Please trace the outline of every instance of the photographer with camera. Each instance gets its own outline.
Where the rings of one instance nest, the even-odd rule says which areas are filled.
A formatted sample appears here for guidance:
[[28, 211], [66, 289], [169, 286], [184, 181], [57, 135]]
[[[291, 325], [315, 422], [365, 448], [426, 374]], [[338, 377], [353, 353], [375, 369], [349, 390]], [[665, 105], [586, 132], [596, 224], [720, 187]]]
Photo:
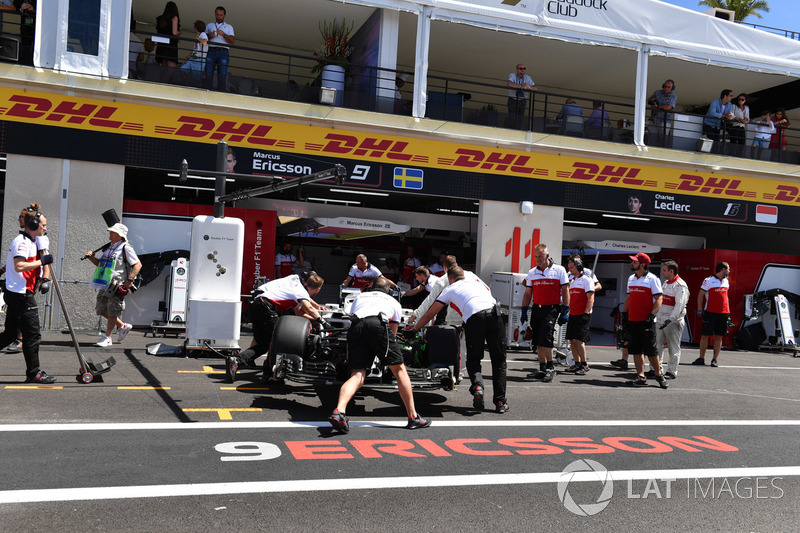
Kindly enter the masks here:
[[46, 216], [37, 211], [24, 213], [24, 229], [12, 240], [7, 256], [6, 266], [5, 301], [7, 305], [5, 329], [0, 336], [0, 350], [16, 340], [17, 330], [22, 332], [23, 352], [26, 363], [26, 383], [50, 384], [56, 381], [55, 377], [49, 376], [39, 368], [39, 345], [41, 338], [38, 307], [34, 297], [34, 293], [40, 268], [53, 263], [52, 255], [46, 254], [38, 258], [39, 251], [35, 240], [46, 232]]
[[95, 257], [95, 251], [87, 251], [85, 257], [93, 264], [99, 268], [95, 271], [95, 281], [100, 277], [105, 283], [105, 288], [98, 290], [96, 302], [96, 312], [98, 316], [104, 316], [107, 320], [107, 327], [105, 335], [100, 338], [96, 344], [100, 347], [110, 347], [113, 343], [111, 336], [116, 325], [118, 333], [118, 342], [122, 342], [132, 328], [131, 324], [125, 323], [119, 318], [125, 308], [124, 298], [132, 289], [134, 280], [143, 266], [132, 246], [127, 241], [128, 228], [119, 222], [108, 228], [110, 242], [103, 252], [100, 258]]

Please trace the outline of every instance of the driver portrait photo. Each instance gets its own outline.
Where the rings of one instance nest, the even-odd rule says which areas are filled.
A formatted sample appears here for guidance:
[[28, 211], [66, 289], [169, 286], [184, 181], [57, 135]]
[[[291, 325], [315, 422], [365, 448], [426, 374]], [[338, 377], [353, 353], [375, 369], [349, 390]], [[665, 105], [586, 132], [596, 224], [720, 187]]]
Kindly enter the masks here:
[[627, 211], [631, 214], [641, 214], [642, 202], [638, 195], [634, 195], [629, 196], [627, 203]]

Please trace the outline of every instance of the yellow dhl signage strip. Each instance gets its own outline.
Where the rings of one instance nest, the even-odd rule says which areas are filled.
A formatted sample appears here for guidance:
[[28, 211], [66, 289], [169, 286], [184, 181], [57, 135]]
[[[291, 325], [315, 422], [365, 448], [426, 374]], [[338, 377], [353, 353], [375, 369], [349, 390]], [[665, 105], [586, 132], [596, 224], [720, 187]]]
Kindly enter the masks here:
[[205, 143], [216, 143], [223, 140], [231, 145], [373, 162], [495, 174], [646, 190], [660, 192], [729, 199], [737, 199], [788, 205], [800, 205], [800, 184], [785, 181], [696, 172], [657, 166], [621, 164], [608, 161], [485, 147], [456, 142], [428, 140], [268, 121], [190, 112], [175, 109], [10, 89], [0, 87], [0, 119], [4, 120], [101, 132]]

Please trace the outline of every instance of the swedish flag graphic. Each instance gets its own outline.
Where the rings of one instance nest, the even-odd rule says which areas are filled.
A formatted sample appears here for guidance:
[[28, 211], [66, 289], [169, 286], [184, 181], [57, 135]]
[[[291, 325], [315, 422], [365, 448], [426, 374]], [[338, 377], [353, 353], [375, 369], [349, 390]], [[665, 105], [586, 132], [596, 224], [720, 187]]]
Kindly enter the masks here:
[[395, 188], [400, 188], [417, 190], [421, 190], [423, 187], [423, 170], [403, 167], [395, 167], [393, 175], [393, 184]]

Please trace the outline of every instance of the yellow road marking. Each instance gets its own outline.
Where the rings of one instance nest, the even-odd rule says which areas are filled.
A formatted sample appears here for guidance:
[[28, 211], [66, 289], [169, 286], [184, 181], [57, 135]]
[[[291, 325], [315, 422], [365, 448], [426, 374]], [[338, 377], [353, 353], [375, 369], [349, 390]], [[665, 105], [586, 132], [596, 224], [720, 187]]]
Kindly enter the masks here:
[[171, 390], [171, 387], [153, 386], [120, 386], [116, 388], [119, 390]]
[[226, 372], [222, 371], [215, 370], [210, 366], [203, 366], [203, 370], [178, 370], [178, 373], [190, 373], [213, 374], [221, 374]]
[[270, 390], [269, 387], [243, 387], [245, 386], [237, 387], [223, 387], [220, 387], [220, 390], [232, 390], [255, 391], [265, 391]]
[[262, 408], [186, 408], [181, 410], [185, 412], [216, 412], [218, 415], [220, 420], [234, 420], [230, 413], [235, 412], [261, 412]]
[[58, 386], [36, 385], [7, 385], [4, 389], [63, 389], [63, 386]]

